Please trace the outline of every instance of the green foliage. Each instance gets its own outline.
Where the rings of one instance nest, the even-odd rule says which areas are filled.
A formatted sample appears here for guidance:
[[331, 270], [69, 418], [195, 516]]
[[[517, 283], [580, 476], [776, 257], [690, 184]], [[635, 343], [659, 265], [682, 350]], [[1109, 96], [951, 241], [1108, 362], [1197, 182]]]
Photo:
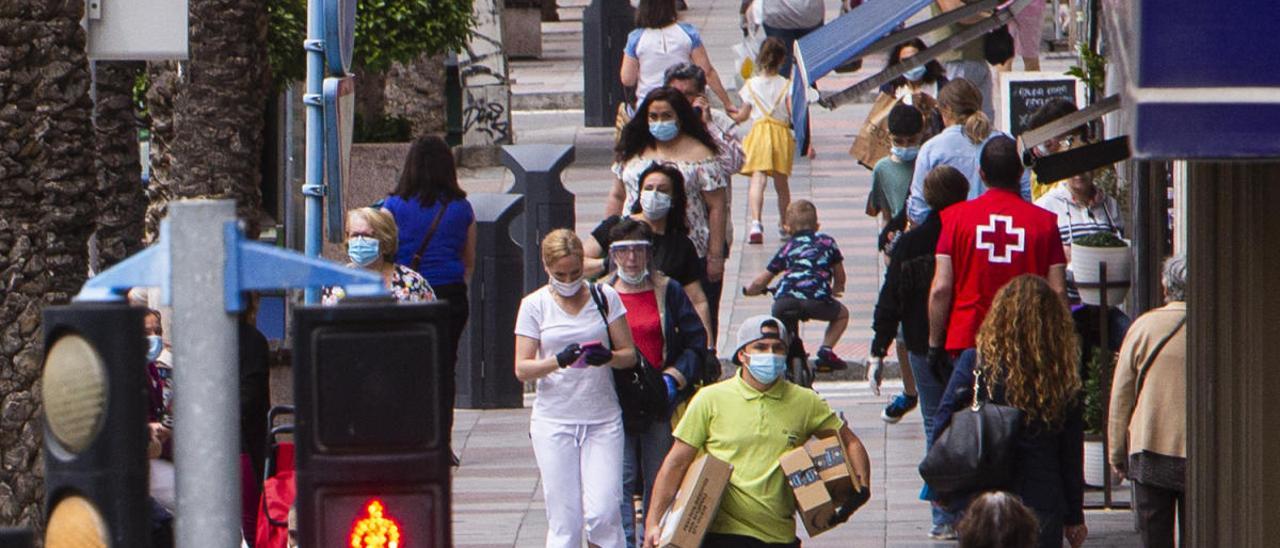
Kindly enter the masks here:
[[412, 125], [407, 119], [396, 116], [384, 116], [370, 120], [365, 120], [360, 113], [355, 113], [353, 141], [359, 143], [407, 142], [412, 140]]
[[[461, 49], [470, 37], [475, 23], [472, 11], [472, 0], [359, 0], [352, 65], [374, 72], [384, 71], [394, 62], [407, 62], [424, 53], [433, 54]], [[270, 0], [268, 4], [269, 20], [269, 58], [276, 84], [305, 78], [305, 54], [302, 45], [306, 37], [306, 0]]]
[[1085, 373], [1086, 377], [1083, 381], [1084, 402], [1083, 415], [1086, 434], [1099, 435], [1103, 434], [1106, 426], [1104, 422], [1105, 409], [1109, 404], [1109, 394], [1102, 393], [1104, 375], [1110, 375], [1113, 367], [1112, 358], [1109, 352], [1105, 352], [1100, 348], [1095, 348], [1085, 365]]
[[1089, 247], [1109, 248], [1126, 247], [1129, 245], [1110, 232], [1099, 232], [1079, 237], [1073, 240], [1073, 245]]
[[1105, 91], [1105, 79], [1107, 60], [1105, 56], [1099, 54], [1091, 49], [1087, 42], [1080, 42], [1077, 47], [1081, 64], [1072, 66], [1065, 73], [1080, 79], [1100, 98]]

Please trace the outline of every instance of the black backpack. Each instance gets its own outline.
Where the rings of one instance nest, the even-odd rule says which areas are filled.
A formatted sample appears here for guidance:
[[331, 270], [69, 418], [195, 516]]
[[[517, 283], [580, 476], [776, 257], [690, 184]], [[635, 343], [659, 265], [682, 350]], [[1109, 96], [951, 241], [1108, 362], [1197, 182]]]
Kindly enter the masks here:
[[[669, 404], [666, 385], [661, 372], [650, 365], [637, 349], [636, 353], [636, 363], [628, 369], [613, 369], [615, 388], [623, 416], [624, 429], [630, 434], [641, 431], [653, 422], [669, 418]], [[608, 332], [608, 302], [598, 284], [590, 284], [589, 288], [592, 300], [596, 305], [606, 326], [606, 333], [611, 350], [614, 342]]]

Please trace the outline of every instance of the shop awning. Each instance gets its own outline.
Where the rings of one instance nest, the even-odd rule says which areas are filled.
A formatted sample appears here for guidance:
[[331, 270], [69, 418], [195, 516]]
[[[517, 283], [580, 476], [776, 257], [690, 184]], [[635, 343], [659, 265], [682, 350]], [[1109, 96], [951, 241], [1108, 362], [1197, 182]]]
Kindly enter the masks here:
[[[795, 62], [792, 77], [792, 97], [805, 97], [805, 91], [814, 81], [828, 74], [842, 64], [891, 47], [985, 11], [995, 9], [1003, 0], [983, 0], [890, 34], [893, 29], [932, 4], [933, 0], [870, 0], [798, 40], [794, 48]], [[921, 65], [1004, 24], [1031, 0], [1017, 0], [1010, 6], [995, 12], [993, 16], [939, 42], [908, 60], [886, 70], [820, 102], [828, 108], [833, 108], [885, 83], [916, 66]], [[797, 135], [802, 135], [807, 126], [808, 108], [793, 108], [792, 121]], [[802, 139], [797, 139], [798, 148]]]

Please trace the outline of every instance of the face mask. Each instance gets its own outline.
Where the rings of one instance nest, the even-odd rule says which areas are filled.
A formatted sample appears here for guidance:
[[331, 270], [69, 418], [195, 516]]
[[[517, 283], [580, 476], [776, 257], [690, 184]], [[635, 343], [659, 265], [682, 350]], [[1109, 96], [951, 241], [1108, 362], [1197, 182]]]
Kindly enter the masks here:
[[646, 190], [641, 192], [640, 201], [643, 214], [648, 219], [653, 221], [660, 220], [666, 217], [672, 205], [672, 197], [664, 193], [652, 190]]
[[379, 241], [373, 238], [359, 236], [348, 239], [348, 255], [352, 262], [359, 266], [363, 267], [368, 265], [375, 261], [379, 256]]
[[927, 66], [920, 66], [907, 71], [902, 75], [909, 81], [917, 82], [923, 79], [927, 71]]
[[549, 283], [555, 292], [561, 296], [567, 298], [576, 295], [583, 286], [585, 281], [584, 278], [579, 278], [571, 282], [561, 282], [550, 275]]
[[892, 154], [904, 161], [911, 161], [915, 160], [919, 151], [919, 146], [905, 147], [891, 146], [891, 152]]
[[781, 374], [785, 367], [785, 360], [784, 356], [772, 354], [753, 354], [748, 356], [749, 358], [748, 369], [751, 375], [758, 381], [763, 384], [770, 384], [776, 380]]
[[652, 136], [659, 141], [665, 142], [676, 138], [679, 132], [678, 126], [674, 120], [662, 122], [649, 122], [649, 130]]
[[637, 286], [642, 285], [644, 281], [648, 276], [649, 272], [647, 268], [642, 270], [634, 275], [630, 275], [622, 269], [620, 267], [617, 271], [619, 278], [628, 285]]
[[159, 356], [163, 350], [163, 338], [159, 335], [152, 335], [147, 336], [148, 348], [146, 356], [148, 362], [155, 361]]

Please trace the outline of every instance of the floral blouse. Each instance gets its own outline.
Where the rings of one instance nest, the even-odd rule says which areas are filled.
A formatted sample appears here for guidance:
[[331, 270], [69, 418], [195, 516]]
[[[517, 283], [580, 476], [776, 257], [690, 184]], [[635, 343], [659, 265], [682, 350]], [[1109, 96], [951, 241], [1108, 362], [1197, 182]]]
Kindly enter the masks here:
[[[710, 234], [708, 207], [701, 193], [727, 188], [726, 177], [717, 158], [713, 156], [703, 160], [692, 162], [675, 161], [670, 163], [676, 166], [685, 178], [685, 187], [687, 196], [686, 221], [689, 228], [689, 237], [693, 241], [699, 257], [705, 257], [708, 251]], [[659, 160], [637, 156], [623, 163], [614, 162], [611, 172], [623, 182], [626, 193], [623, 209], [624, 214], [629, 212], [639, 197], [639, 177], [652, 163]]]
[[[425, 278], [417, 272], [404, 265], [396, 264], [390, 278], [388, 288], [393, 297], [399, 302], [426, 302], [435, 301], [436, 297], [433, 290]], [[322, 292], [321, 301], [323, 305], [335, 305], [346, 296], [345, 291], [340, 287], [327, 287]], [[346, 265], [355, 268], [353, 264]]]

